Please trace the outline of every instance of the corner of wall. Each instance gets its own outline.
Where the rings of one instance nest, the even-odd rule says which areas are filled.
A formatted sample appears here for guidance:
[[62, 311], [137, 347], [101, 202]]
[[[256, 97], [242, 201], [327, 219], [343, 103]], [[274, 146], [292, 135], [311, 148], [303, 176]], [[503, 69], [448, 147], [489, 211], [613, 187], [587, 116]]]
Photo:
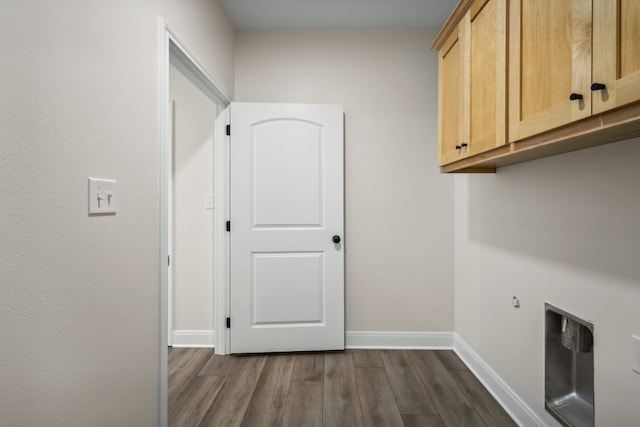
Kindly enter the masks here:
[[473, 350], [458, 334], [453, 333], [453, 348], [455, 352], [496, 400], [514, 420], [519, 425], [528, 426], [532, 425], [539, 426], [556, 426], [557, 422], [547, 413], [534, 410]]

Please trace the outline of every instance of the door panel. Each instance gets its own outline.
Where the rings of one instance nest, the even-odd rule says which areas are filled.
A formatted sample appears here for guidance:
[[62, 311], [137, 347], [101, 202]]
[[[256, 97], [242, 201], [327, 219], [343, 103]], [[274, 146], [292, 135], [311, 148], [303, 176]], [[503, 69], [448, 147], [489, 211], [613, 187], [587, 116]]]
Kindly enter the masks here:
[[457, 30], [449, 39], [446, 46], [440, 51], [439, 66], [439, 112], [439, 127], [440, 137], [439, 166], [445, 165], [461, 159], [461, 152], [459, 148], [463, 138], [463, 89], [462, 68], [463, 60], [460, 34]]
[[[315, 253], [292, 252], [288, 253], [253, 253], [252, 275], [253, 279], [252, 302], [253, 325], [299, 325], [313, 323], [319, 324], [323, 322], [325, 317], [324, 306], [324, 295], [326, 291], [326, 283], [324, 279], [324, 254], [319, 252]], [[295, 304], [290, 303], [295, 300]]]
[[471, 104], [482, 108], [470, 108], [470, 141], [472, 147], [474, 141], [490, 140], [495, 139], [496, 125], [496, 66], [497, 62], [496, 47], [497, 32], [495, 16], [497, 12], [496, 0], [487, 2], [481, 10], [474, 16], [469, 16], [469, 34], [471, 54], [470, 61], [470, 78]]
[[231, 139], [231, 322], [230, 341], [232, 353], [320, 350], [344, 349], [344, 257], [342, 244], [333, 244], [333, 235], [343, 236], [343, 112], [340, 106], [318, 105], [233, 103], [231, 107], [232, 132]]
[[[591, 35], [592, 17], [591, 0], [515, 0], [510, 3], [510, 42], [509, 141], [513, 142], [587, 117], [591, 114]], [[571, 93], [582, 95], [583, 99], [570, 101]]]
[[[252, 153], [254, 177], [252, 181], [254, 188], [250, 191], [254, 196], [254, 227], [282, 227], [303, 226], [322, 227], [321, 215], [323, 211], [322, 174], [322, 157], [323, 151], [322, 128], [318, 124], [295, 120], [274, 120], [253, 125]], [[281, 137], [288, 134], [287, 138]]]
[[[640, 3], [636, 0], [594, 0], [593, 8], [594, 12], [593, 17], [593, 81], [606, 85], [606, 89], [593, 92], [593, 113], [599, 113], [640, 100], [640, 34]], [[618, 31], [611, 31], [614, 27]]]
[[570, 1], [544, 0], [530, 0], [522, 2], [521, 47], [521, 61], [524, 65], [522, 69], [521, 84], [522, 105], [521, 118], [525, 120], [535, 116], [539, 113], [568, 103], [568, 97], [572, 87], [572, 41], [570, 27], [566, 24], [572, 20], [572, 6]]
[[506, 75], [507, 13], [507, 0], [487, 0], [475, 2], [464, 20], [466, 42], [470, 53], [466, 65], [469, 71], [464, 73], [468, 81], [464, 83], [469, 99], [465, 102], [467, 111], [464, 140], [469, 144], [465, 154], [474, 155], [502, 146], [506, 143], [506, 89], [507, 79]]
[[626, 77], [632, 74], [637, 73], [640, 69], [640, 53], [638, 48], [640, 45], [640, 3], [636, 0], [622, 0], [618, 2], [620, 9], [619, 17], [620, 21], [618, 25], [620, 29], [620, 77]]

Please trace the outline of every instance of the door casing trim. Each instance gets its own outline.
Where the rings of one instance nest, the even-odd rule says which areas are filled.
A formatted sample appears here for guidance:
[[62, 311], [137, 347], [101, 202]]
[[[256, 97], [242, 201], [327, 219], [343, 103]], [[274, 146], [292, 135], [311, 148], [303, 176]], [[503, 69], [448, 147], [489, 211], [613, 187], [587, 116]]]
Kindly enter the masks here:
[[[223, 88], [204, 69], [198, 60], [166, 22], [163, 17], [158, 17], [158, 24], [158, 145], [158, 175], [157, 179], [159, 239], [158, 246], [158, 271], [159, 303], [158, 372], [158, 404], [157, 425], [164, 427], [168, 426], [168, 320], [169, 285], [167, 257], [169, 253], [169, 171], [172, 146], [171, 135], [170, 82], [169, 75], [171, 63], [178, 68], [207, 96], [217, 104], [228, 105], [232, 99]], [[228, 139], [223, 130], [224, 126], [216, 126], [214, 143], [215, 163], [214, 178], [215, 182], [214, 245], [214, 280], [215, 314], [214, 325], [216, 332], [216, 353], [224, 354], [228, 340], [225, 324], [228, 302], [224, 299], [228, 293], [228, 242], [228, 233], [223, 232], [228, 212]], [[218, 116], [228, 124], [228, 108]]]

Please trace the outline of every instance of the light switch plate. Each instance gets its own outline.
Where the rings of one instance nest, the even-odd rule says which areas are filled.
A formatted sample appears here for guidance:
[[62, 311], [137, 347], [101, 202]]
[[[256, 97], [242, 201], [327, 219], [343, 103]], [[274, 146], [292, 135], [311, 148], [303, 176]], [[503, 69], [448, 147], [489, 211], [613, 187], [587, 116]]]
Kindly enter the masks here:
[[89, 178], [88, 179], [88, 203], [89, 215], [114, 214], [116, 213], [118, 196], [117, 191], [117, 181], [110, 179]]
[[640, 374], [640, 337], [632, 335], [632, 369], [635, 373]]
[[205, 196], [205, 209], [213, 209], [214, 207], [214, 197], [213, 193], [206, 193]]

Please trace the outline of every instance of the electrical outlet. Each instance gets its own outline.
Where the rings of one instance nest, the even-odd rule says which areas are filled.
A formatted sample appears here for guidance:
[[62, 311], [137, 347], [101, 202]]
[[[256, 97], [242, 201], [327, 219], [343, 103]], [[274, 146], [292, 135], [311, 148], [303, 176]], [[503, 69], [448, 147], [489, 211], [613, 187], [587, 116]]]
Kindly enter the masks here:
[[513, 296], [512, 299], [512, 306], [516, 309], [520, 308], [520, 301], [518, 297], [517, 296]]
[[88, 180], [89, 191], [88, 202], [89, 215], [112, 214], [116, 214], [117, 204], [117, 181], [109, 179], [90, 178]]

